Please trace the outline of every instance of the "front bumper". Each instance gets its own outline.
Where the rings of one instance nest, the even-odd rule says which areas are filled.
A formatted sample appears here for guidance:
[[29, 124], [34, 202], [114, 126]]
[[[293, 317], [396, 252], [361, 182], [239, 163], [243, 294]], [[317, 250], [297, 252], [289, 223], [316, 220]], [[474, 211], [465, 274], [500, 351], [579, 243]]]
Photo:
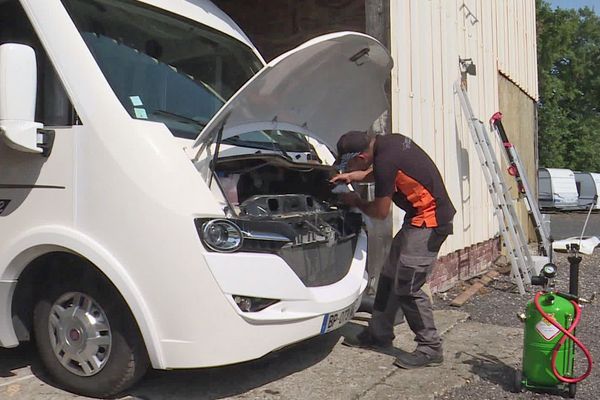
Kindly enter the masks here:
[[[275, 350], [320, 334], [326, 314], [339, 311], [353, 305], [358, 308], [362, 294], [367, 286], [366, 263], [367, 236], [362, 231], [358, 236], [354, 257], [347, 274], [336, 283], [319, 287], [307, 287], [281, 258], [272, 254], [242, 253], [229, 254], [205, 253], [205, 260], [217, 284], [226, 298], [226, 303], [215, 302], [214, 312], [219, 314], [219, 326], [208, 326], [201, 329], [202, 321], [190, 321], [190, 326], [198, 326], [197, 341], [162, 340], [165, 368], [196, 368], [231, 364], [259, 358]], [[280, 300], [279, 302], [259, 312], [242, 312], [234, 302], [233, 295], [239, 295]]]

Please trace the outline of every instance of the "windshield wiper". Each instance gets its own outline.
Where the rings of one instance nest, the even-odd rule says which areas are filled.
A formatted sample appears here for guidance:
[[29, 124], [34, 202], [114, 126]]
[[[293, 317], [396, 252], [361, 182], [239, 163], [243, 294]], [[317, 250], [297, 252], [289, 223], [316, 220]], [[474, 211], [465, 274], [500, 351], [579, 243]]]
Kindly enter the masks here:
[[159, 115], [171, 118], [171, 119], [175, 119], [181, 122], [195, 125], [201, 128], [203, 128], [206, 126], [207, 122], [201, 122], [189, 117], [163, 110], [154, 110], [151, 114]]
[[293, 159], [283, 147], [280, 143], [276, 142], [273, 142], [273, 150], [277, 150], [281, 153], [283, 157], [288, 159], [289, 160], [293, 161]]
[[247, 141], [242, 139], [238, 136], [234, 136], [221, 141], [224, 143], [235, 146], [243, 147], [260, 150], [267, 150], [279, 152], [285, 159], [293, 160], [293, 159], [284, 148], [281, 144], [275, 141], [269, 142], [264, 142]]

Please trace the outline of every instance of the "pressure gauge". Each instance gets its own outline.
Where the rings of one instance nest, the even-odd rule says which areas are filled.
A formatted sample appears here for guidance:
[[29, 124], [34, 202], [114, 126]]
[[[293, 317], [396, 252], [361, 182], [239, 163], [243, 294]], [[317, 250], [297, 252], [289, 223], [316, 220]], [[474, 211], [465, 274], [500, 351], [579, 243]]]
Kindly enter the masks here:
[[557, 273], [557, 266], [551, 263], [547, 263], [542, 269], [542, 274], [547, 278], [553, 278], [555, 277]]

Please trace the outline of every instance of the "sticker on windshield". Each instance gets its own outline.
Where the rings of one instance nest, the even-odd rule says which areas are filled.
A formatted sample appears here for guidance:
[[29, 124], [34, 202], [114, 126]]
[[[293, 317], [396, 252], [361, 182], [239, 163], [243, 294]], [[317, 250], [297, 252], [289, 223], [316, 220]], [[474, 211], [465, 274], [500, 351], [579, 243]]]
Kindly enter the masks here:
[[130, 96], [130, 98], [131, 102], [134, 107], [137, 106], [141, 106], [144, 104], [139, 96]]
[[8, 206], [8, 204], [12, 201], [8, 199], [0, 199], [0, 215], [4, 213], [4, 212]]
[[134, 113], [135, 111], [136, 118], [141, 119], [148, 119], [148, 116], [146, 110], [143, 108], [134, 108]]

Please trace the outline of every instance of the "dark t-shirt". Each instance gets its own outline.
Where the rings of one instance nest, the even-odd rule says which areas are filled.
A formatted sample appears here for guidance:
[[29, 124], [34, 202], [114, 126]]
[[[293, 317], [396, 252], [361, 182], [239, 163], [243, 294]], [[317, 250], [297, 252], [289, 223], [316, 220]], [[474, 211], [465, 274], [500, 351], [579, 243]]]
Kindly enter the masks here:
[[405, 221], [416, 227], [438, 228], [448, 234], [452, 232], [452, 221], [456, 211], [449, 197], [441, 176], [435, 164], [427, 154], [409, 138], [400, 134], [378, 136], [375, 143], [373, 169], [375, 181], [375, 197], [386, 197], [392, 195], [392, 199], [397, 206], [406, 211]]

